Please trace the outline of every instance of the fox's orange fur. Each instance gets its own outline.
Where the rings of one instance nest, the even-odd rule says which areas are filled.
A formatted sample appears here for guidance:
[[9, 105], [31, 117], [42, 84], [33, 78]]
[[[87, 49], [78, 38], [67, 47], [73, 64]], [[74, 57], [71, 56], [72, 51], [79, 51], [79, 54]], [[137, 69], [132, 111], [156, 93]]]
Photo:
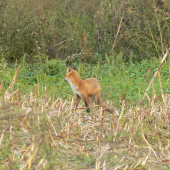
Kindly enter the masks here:
[[113, 113], [113, 109], [108, 107], [102, 99], [101, 96], [100, 91], [101, 93], [101, 88], [99, 82], [96, 78], [91, 78], [84, 80], [80, 79], [78, 75], [77, 68], [75, 67], [72, 68], [71, 65], [67, 70], [67, 72], [64, 81], [65, 81], [69, 82], [76, 96], [76, 107], [77, 107], [79, 103], [81, 98], [83, 98], [84, 101], [87, 108], [87, 112], [90, 112], [89, 105], [89, 100], [90, 98], [94, 99], [97, 104], [98, 105], [99, 105], [107, 110], [108, 112]]

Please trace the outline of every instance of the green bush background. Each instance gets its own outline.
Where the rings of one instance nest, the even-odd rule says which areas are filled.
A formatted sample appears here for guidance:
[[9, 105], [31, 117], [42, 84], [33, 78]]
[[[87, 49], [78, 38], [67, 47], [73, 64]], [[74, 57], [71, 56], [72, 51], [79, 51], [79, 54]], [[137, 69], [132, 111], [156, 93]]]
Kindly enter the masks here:
[[[144, 59], [150, 59], [153, 57], [161, 57], [170, 41], [170, 30], [169, 26], [170, 20], [170, 13], [169, 11], [170, 5], [168, 0], [163, 1], [159, 0], [136, 0], [121, 0], [101, 1], [97, 0], [93, 1], [89, 0], [49, 0], [51, 1], [43, 0], [27, 0], [15, 0], [13, 1], [7, 0], [0, 3], [0, 23], [1, 27], [0, 32], [0, 45], [1, 53], [8, 59], [15, 61], [15, 59], [22, 59], [25, 53], [26, 55], [26, 61], [40, 61], [42, 54], [52, 54], [52, 58], [60, 58], [64, 59], [73, 54], [80, 54], [80, 57], [86, 57], [88, 62], [96, 62], [96, 59], [105, 60], [105, 53], [109, 56], [123, 52], [123, 57], [127, 62], [131, 57], [136, 61], [140, 61]], [[85, 33], [84, 37], [81, 35]]]

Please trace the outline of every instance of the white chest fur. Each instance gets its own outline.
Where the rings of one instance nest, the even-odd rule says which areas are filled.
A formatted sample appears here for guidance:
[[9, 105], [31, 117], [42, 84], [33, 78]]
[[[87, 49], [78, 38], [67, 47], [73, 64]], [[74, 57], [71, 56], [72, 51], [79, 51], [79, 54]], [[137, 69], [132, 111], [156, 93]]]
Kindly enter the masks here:
[[78, 86], [75, 86], [70, 80], [69, 78], [68, 82], [69, 82], [72, 89], [73, 89], [74, 93], [80, 96], [81, 97], [82, 97], [81, 93], [77, 90], [78, 88]]

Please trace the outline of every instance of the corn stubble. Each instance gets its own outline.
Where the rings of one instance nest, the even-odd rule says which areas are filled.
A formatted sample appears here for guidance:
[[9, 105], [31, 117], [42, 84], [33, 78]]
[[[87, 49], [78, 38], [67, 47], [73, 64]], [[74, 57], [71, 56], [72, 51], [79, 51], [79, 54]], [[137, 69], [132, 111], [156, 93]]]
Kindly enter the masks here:
[[23, 95], [17, 90], [13, 88], [19, 69], [18, 68], [11, 84], [2, 97], [0, 103], [0, 150], [1, 154], [0, 165], [5, 168], [10, 169], [14, 168], [19, 169], [77, 169], [94, 169], [96, 170], [103, 169], [164, 169], [170, 166], [170, 94], [158, 96], [153, 92], [152, 98], [146, 95], [149, 100], [146, 104], [141, 103], [135, 107], [131, 108], [125, 105], [126, 101], [123, 101], [119, 116], [111, 115], [103, 110], [102, 108], [98, 110], [98, 107], [93, 106], [91, 114], [87, 114], [83, 103], [80, 104], [80, 108], [74, 108], [74, 100], [64, 100], [61, 98], [53, 99], [45, 94], [47, 90], [45, 86], [44, 96], [37, 97], [38, 86], [28, 95]]

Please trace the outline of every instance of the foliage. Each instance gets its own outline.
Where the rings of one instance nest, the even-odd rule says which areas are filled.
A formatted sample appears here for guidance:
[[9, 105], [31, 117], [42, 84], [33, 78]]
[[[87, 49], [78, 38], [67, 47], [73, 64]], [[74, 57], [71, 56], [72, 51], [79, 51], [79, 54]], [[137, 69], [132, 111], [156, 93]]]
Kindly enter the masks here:
[[129, 1], [124, 0], [120, 2], [119, 0], [105, 1], [77, 0], [73, 2], [72, 0], [49, 0], [36, 0], [38, 1], [31, 0], [27, 1], [21, 0], [17, 0], [11, 1], [7, 0], [1, 2], [0, 11], [0, 25], [2, 26], [0, 30], [0, 53], [4, 55], [5, 58], [14, 61], [17, 59], [21, 59], [26, 54], [26, 61], [32, 62], [39, 61], [42, 54], [46, 54], [50, 55], [49, 58], [55, 58], [55, 57], [63, 59], [74, 54], [78, 55], [78, 61], [83, 62], [94, 63], [104, 61], [106, 61], [105, 54], [112, 55], [116, 54], [116, 56], [122, 51], [124, 60], [127, 61], [131, 58], [134, 61], [140, 61], [147, 58], [150, 59], [154, 57], [160, 58], [165, 52], [170, 39], [169, 30], [170, 13], [169, 12], [170, 5], [168, 1], [157, 0], [141, 1], [137, 1], [133, 0]]
[[[158, 67], [160, 62], [159, 59], [148, 60], [144, 60], [139, 63], [132, 60], [128, 62], [124, 62], [121, 52], [118, 56], [105, 56], [107, 61], [102, 64], [98, 63], [97, 65], [86, 64], [80, 63], [79, 64], [75, 62], [74, 65], [77, 66], [79, 74], [82, 79], [86, 79], [90, 77], [95, 77], [99, 80], [102, 87], [102, 97], [106, 100], [112, 101], [115, 106], [121, 107], [121, 102], [124, 100], [132, 105], [136, 105], [136, 104], [142, 97], [147, 87]], [[26, 94], [32, 91], [37, 91], [37, 95], [41, 96], [46, 91], [47, 96], [52, 96], [55, 98], [59, 96], [65, 99], [69, 96], [74, 96], [73, 92], [68, 83], [63, 81], [65, 74], [66, 66], [64, 61], [59, 59], [57, 60], [49, 60], [46, 58], [43, 63], [33, 63], [35, 64], [26, 63], [24, 59], [20, 64], [21, 67], [15, 85], [15, 89], [20, 89], [21, 94]], [[157, 95], [161, 95], [161, 89], [159, 79], [161, 79], [162, 90], [165, 94], [169, 93], [169, 74], [170, 63], [168, 59], [161, 68], [160, 73], [161, 77], [156, 78], [153, 84], [148, 93], [151, 98], [155, 91]], [[20, 63], [16, 63], [10, 66], [6, 63], [1, 69], [0, 76], [3, 83], [2, 91], [4, 91], [9, 85], [14, 75], [14, 69], [15, 71]]]

